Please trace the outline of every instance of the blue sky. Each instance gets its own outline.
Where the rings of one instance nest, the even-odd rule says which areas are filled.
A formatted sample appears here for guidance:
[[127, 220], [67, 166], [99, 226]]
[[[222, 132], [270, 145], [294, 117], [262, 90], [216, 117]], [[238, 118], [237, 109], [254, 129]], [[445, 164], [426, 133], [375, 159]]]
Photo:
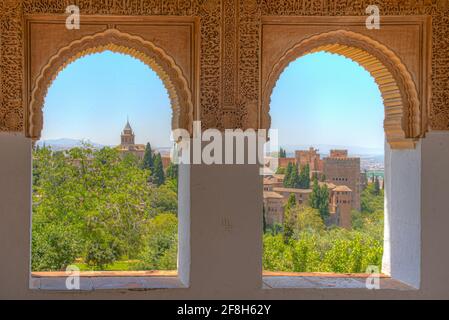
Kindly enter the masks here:
[[366, 70], [351, 60], [338, 55], [321, 52], [308, 55], [294, 61], [283, 72], [273, 91], [270, 110], [272, 121], [272, 128], [278, 129], [280, 145], [316, 145], [321, 144], [373, 148], [384, 148], [384, 133], [383, 129], [384, 109], [380, 92], [374, 80]]
[[[120, 143], [120, 134], [128, 116], [135, 132], [137, 144], [149, 142], [156, 147], [170, 147], [171, 113], [170, 102], [165, 88], [155, 72], [141, 62], [129, 56], [107, 51], [76, 60], [59, 74], [49, 89], [44, 106], [44, 125], [42, 140], [63, 138], [84, 139], [107, 145], [115, 145]], [[301, 58], [293, 62], [282, 74], [273, 92], [271, 106], [272, 128], [279, 129], [280, 145], [316, 145], [320, 144], [383, 148], [384, 135], [382, 125], [384, 113], [381, 96], [377, 86], [369, 73], [355, 63], [343, 57], [326, 53], [316, 53]]]
[[169, 97], [162, 82], [154, 71], [140, 61], [127, 55], [107, 51], [102, 53], [88, 56], [77, 60], [71, 64], [59, 74], [49, 89], [44, 106], [44, 127], [42, 135], [42, 140], [63, 138], [86, 139], [98, 143], [108, 145], [116, 145], [120, 143], [120, 134], [124, 127], [128, 116], [136, 136], [136, 143], [145, 143], [149, 141], [156, 147], [170, 147], [171, 119], [171, 109]]

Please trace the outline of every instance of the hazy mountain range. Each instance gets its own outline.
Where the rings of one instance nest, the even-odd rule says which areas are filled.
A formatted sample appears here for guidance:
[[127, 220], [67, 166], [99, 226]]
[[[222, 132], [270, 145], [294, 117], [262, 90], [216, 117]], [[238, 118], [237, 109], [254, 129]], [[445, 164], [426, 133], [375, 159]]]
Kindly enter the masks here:
[[[313, 147], [319, 150], [322, 157], [327, 156], [332, 149], [348, 149], [350, 156], [356, 156], [361, 158], [361, 165], [363, 169], [369, 169], [383, 167], [384, 159], [384, 149], [336, 145], [324, 145], [314, 145]], [[95, 148], [100, 149], [104, 147], [114, 147], [111, 145], [105, 145], [87, 140], [84, 140], [65, 138], [42, 140], [36, 143], [41, 147], [44, 145], [51, 148], [56, 151], [67, 150], [76, 147], [81, 147], [87, 143]], [[287, 157], [294, 157], [294, 150], [308, 150], [310, 146], [308, 145], [288, 145], [282, 146], [287, 152]], [[163, 155], [167, 155], [170, 154], [171, 148], [167, 147], [158, 148], [153, 146], [153, 148]]]
[[91, 140], [82, 140], [66, 138], [60, 138], [62, 139], [57, 139], [41, 140], [37, 142], [37, 145], [41, 147], [45, 145], [45, 146], [50, 147], [54, 150], [56, 151], [61, 150], [65, 150], [77, 147], [81, 147], [86, 144], [92, 145], [95, 148], [102, 148], [107, 146], [105, 145], [104, 145], [90, 141]]
[[[67, 150], [73, 148], [77, 147], [81, 147], [86, 144], [92, 145], [95, 149], [100, 149], [104, 147], [115, 147], [112, 145], [105, 145], [88, 140], [84, 140], [65, 138], [61, 138], [59, 139], [55, 139], [41, 140], [37, 142], [37, 145], [41, 147], [45, 145], [45, 146], [50, 147], [55, 151]], [[162, 154], [169, 154], [171, 149], [170, 147], [166, 147], [162, 148], [154, 148]]]

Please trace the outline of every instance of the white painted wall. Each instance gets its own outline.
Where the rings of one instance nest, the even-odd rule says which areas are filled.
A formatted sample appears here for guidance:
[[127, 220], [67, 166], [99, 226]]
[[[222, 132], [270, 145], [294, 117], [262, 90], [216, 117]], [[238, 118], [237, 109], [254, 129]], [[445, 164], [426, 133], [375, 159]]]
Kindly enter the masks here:
[[[261, 269], [262, 203], [262, 181], [257, 167], [249, 165], [235, 166], [193, 166], [188, 170], [190, 194], [180, 202], [191, 204], [190, 215], [179, 225], [190, 226], [190, 249], [186, 246], [184, 252], [190, 252], [190, 260], [183, 260], [190, 266], [188, 270], [190, 287], [186, 289], [173, 289], [142, 291], [46, 292], [29, 290], [30, 221], [31, 203], [31, 142], [22, 136], [2, 133], [0, 137], [0, 298], [48, 299], [61, 298], [71, 299], [82, 298], [182, 299], [213, 298], [247, 299], [349, 299], [449, 298], [449, 251], [447, 247], [449, 240], [448, 184], [449, 180], [449, 133], [429, 133], [418, 149], [407, 154], [392, 152], [390, 169], [403, 174], [409, 184], [421, 181], [420, 191], [400, 181], [389, 181], [392, 196], [405, 197], [400, 203], [407, 203], [408, 216], [399, 204], [390, 203], [390, 230], [394, 231], [395, 220], [403, 224], [411, 235], [389, 235], [393, 243], [404, 244], [418, 240], [416, 233], [421, 215], [421, 255], [415, 245], [408, 245], [403, 252], [391, 250], [394, 255], [384, 263], [390, 266], [392, 274], [412, 284], [419, 284], [420, 289], [411, 291], [343, 289], [280, 289], [270, 290], [262, 289]], [[420, 259], [421, 277], [417, 283], [415, 267], [396, 273], [396, 267], [416, 259]], [[408, 165], [403, 167], [401, 159], [407, 159]], [[396, 207], [403, 213], [394, 216]]]
[[418, 289], [420, 284], [421, 242], [421, 143], [419, 143], [415, 150], [391, 150], [387, 143], [385, 149], [385, 190], [386, 194], [385, 199], [385, 222], [384, 247], [383, 272], [390, 275], [395, 279], [400, 280]]

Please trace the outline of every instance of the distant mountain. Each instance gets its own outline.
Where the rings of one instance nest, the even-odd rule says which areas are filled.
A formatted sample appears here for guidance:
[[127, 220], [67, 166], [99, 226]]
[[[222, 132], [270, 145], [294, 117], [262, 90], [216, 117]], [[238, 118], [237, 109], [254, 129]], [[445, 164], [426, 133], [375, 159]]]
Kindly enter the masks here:
[[92, 142], [88, 140], [83, 140], [64, 138], [60, 138], [62, 139], [57, 139], [41, 140], [37, 142], [37, 145], [41, 147], [45, 145], [45, 146], [50, 147], [54, 150], [56, 151], [61, 150], [65, 150], [77, 147], [81, 147], [86, 143], [91, 145], [95, 148], [100, 149], [107, 146], [98, 143]]
[[323, 144], [319, 145], [289, 145], [281, 146], [288, 152], [288, 156], [292, 156], [296, 150], [307, 150], [311, 147], [318, 149], [321, 155], [328, 155], [330, 152], [330, 150], [337, 149], [341, 149], [348, 150], [350, 156], [362, 156], [384, 155], [384, 148], [370, 148], [354, 146], [329, 145]]
[[[37, 145], [41, 147], [44, 146], [51, 147], [54, 151], [58, 151], [71, 149], [77, 147], [81, 147], [86, 143], [93, 146], [96, 149], [100, 149], [106, 147], [114, 147], [111, 145], [105, 145], [93, 142], [89, 140], [84, 140], [65, 138], [61, 138], [59, 139], [55, 139], [41, 140], [37, 142]], [[159, 148], [154, 148], [155, 151], [157, 151], [163, 155], [169, 155], [171, 151], [171, 147], [163, 147]]]

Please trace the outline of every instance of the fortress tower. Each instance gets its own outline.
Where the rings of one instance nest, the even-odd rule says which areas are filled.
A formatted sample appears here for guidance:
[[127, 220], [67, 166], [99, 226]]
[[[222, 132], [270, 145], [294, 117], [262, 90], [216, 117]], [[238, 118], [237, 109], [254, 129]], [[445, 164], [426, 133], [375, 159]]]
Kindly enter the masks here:
[[360, 158], [352, 158], [347, 156], [347, 152], [343, 152], [341, 151], [332, 151], [329, 157], [324, 158], [324, 174], [327, 181], [337, 186], [346, 186], [350, 188], [352, 192], [352, 209], [360, 210], [360, 195], [361, 191], [360, 170]]

